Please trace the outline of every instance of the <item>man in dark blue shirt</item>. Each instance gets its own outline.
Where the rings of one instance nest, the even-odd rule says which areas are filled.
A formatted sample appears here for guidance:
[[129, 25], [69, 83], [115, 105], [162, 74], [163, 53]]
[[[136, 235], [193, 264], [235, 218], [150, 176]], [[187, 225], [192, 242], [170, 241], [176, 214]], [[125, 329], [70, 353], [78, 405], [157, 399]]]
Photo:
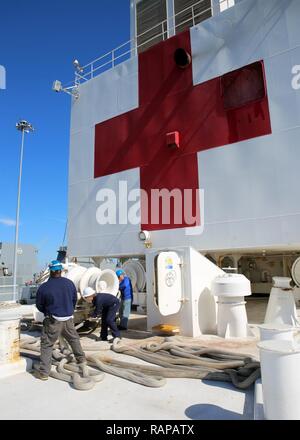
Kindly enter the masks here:
[[121, 295], [121, 300], [120, 317], [121, 319], [119, 327], [120, 330], [127, 330], [128, 326], [128, 322], [131, 310], [131, 306], [133, 299], [133, 291], [131, 281], [125, 274], [124, 270], [120, 269], [115, 272], [118, 277], [119, 281], [119, 288]]
[[35, 372], [35, 376], [42, 380], [47, 380], [51, 369], [51, 361], [53, 346], [61, 334], [70, 345], [78, 363], [84, 371], [86, 367], [86, 361], [84, 353], [82, 349], [79, 337], [74, 325], [73, 315], [77, 300], [77, 292], [74, 283], [68, 279], [61, 277], [62, 266], [59, 261], [53, 260], [49, 266], [50, 272], [50, 276], [49, 280], [41, 285], [37, 292], [36, 303], [37, 309], [45, 315], [41, 339], [40, 370]]
[[104, 281], [100, 281], [99, 285], [101, 293], [96, 293], [95, 290], [90, 287], [85, 288], [83, 292], [83, 298], [88, 302], [93, 304], [95, 308], [94, 312], [93, 317], [101, 316], [101, 328], [100, 339], [103, 341], [107, 341], [108, 332], [108, 328], [110, 328], [112, 335], [114, 339], [121, 338], [120, 332], [116, 324], [115, 319], [120, 306], [120, 300], [113, 295], [108, 293], [104, 293], [107, 286]]

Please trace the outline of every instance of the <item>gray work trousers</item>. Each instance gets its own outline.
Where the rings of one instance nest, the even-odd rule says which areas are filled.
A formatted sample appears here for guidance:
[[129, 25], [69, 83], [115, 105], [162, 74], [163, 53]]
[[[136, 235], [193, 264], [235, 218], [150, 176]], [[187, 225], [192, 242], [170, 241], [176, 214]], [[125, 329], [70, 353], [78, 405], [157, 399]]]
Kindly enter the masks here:
[[76, 359], [78, 363], [82, 363], [86, 361], [84, 353], [82, 349], [79, 336], [75, 328], [73, 318], [66, 321], [58, 321], [53, 318], [46, 317], [43, 322], [43, 328], [41, 338], [41, 346], [40, 367], [40, 371], [45, 374], [49, 375], [51, 368], [51, 362], [53, 347], [59, 336], [63, 336], [67, 341], [70, 345], [72, 349]]

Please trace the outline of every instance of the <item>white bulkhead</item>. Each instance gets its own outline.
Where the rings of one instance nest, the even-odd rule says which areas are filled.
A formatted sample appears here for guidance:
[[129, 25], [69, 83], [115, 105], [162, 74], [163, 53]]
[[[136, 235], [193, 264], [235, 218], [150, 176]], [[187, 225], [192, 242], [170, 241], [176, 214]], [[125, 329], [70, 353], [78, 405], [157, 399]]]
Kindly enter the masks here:
[[217, 309], [215, 299], [211, 292], [212, 281], [219, 275], [225, 273], [191, 247], [183, 247], [172, 250], [149, 252], [146, 256], [147, 290], [147, 313], [148, 317], [147, 324], [149, 330], [158, 325], [170, 325], [178, 327], [181, 335], [194, 337], [204, 334], [217, 334]]
[[[300, 35], [298, 21], [300, 6], [298, 0], [246, 0], [190, 29], [192, 53], [193, 83], [197, 85], [258, 60], [264, 61], [272, 130], [272, 134], [225, 146], [198, 152], [199, 185], [204, 192], [204, 229], [202, 234], [188, 235], [185, 228], [152, 231], [151, 238], [153, 248], [189, 245], [199, 250], [211, 251], [256, 250], [266, 249], [281, 250], [299, 250], [300, 240], [298, 200], [298, 177], [300, 165], [298, 142], [300, 134], [300, 89], [296, 86], [296, 67], [300, 62]], [[128, 60], [79, 86], [80, 98], [74, 101], [72, 107], [69, 184], [69, 213], [68, 242], [70, 254], [76, 256], [100, 256], [140, 255], [144, 253], [144, 245], [138, 238], [140, 224], [112, 224], [100, 225], [97, 220], [97, 211], [101, 203], [98, 199], [100, 188], [114, 189], [117, 199], [117, 214], [125, 208], [126, 201], [123, 193], [119, 194], [119, 181], [126, 181], [128, 191], [140, 187], [140, 169], [136, 168], [99, 178], [93, 178], [95, 125], [139, 107], [138, 73], [138, 56]]]

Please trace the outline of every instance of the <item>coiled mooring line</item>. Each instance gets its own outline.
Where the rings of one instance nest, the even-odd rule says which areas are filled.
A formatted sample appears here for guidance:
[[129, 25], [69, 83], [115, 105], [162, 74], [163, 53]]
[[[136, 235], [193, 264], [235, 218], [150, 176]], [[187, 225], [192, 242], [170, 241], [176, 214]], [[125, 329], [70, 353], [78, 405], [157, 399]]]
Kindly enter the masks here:
[[[167, 378], [189, 378], [205, 380], [231, 382], [237, 389], [245, 389], [251, 386], [260, 376], [260, 363], [247, 354], [240, 354], [201, 346], [201, 341], [188, 343], [171, 338], [166, 338], [162, 343], [145, 340], [138, 344], [121, 340], [112, 344], [111, 348], [114, 352], [134, 357], [153, 365], [146, 365], [121, 361], [108, 356], [104, 351], [104, 346], [100, 347], [97, 343], [82, 345], [86, 355], [88, 368], [83, 373], [74, 361], [74, 357], [64, 344], [56, 344], [52, 360], [51, 377], [71, 383], [76, 390], [91, 390], [97, 382], [103, 381], [105, 372], [148, 387], [161, 387], [165, 385]], [[35, 359], [40, 351], [40, 343], [39, 338], [32, 338], [21, 342], [21, 348], [24, 354]], [[36, 361], [33, 368], [38, 368]], [[106, 351], [109, 346], [105, 345]]]

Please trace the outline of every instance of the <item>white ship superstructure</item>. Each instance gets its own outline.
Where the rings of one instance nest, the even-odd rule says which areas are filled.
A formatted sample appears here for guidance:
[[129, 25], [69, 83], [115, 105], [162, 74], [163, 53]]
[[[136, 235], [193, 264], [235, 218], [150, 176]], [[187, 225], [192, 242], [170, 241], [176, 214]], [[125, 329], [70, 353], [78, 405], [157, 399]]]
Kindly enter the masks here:
[[[297, 0], [245, 0], [234, 3], [216, 2], [132, 2], [132, 39], [127, 45], [86, 66], [77, 76], [79, 99], [74, 99], [72, 106], [69, 187], [69, 212], [68, 247], [70, 255], [76, 257], [92, 257], [98, 262], [105, 257], [127, 258], [134, 257], [144, 258], [148, 251], [139, 234], [144, 230], [149, 233], [149, 243], [153, 250], [181, 246], [191, 246], [209, 257], [221, 267], [235, 266], [251, 280], [253, 293], [270, 293], [272, 275], [289, 276], [292, 264], [299, 255], [300, 243], [298, 197], [300, 102], [300, 33], [298, 23], [300, 5]], [[138, 194], [141, 188], [149, 195], [152, 189], [189, 189], [198, 192], [192, 202], [196, 218], [194, 227], [173, 217], [165, 224], [160, 217], [156, 223], [142, 217], [152, 210]], [[174, 63], [174, 52], [181, 48], [191, 55], [191, 63], [185, 70]], [[116, 208], [105, 212], [105, 203], [111, 191], [116, 197]], [[179, 136], [178, 149], [171, 148], [166, 136], [171, 133]], [[135, 212], [141, 210], [141, 221], [135, 223], [128, 220], [129, 209], [136, 220]], [[108, 223], [103, 223], [103, 212]]]
[[[146, 420], [181, 419], [273, 419], [300, 419], [299, 382], [299, 325], [294, 294], [300, 290], [291, 286], [291, 277], [300, 288], [300, 212], [298, 208], [300, 155], [299, 149], [300, 127], [300, 1], [295, 0], [131, 0], [131, 40], [83, 67], [75, 60], [75, 84], [65, 88], [57, 80], [52, 88], [72, 94], [69, 176], [68, 253], [62, 248], [64, 258], [63, 275], [72, 280], [78, 292], [77, 308], [74, 313], [76, 323], [90, 319], [90, 312], [81, 295], [87, 286], [97, 290], [102, 279], [108, 292], [116, 296], [119, 286], [115, 270], [120, 264], [134, 285], [134, 304], [140, 306], [131, 317], [129, 329], [112, 343], [95, 341], [95, 333], [81, 338], [90, 367], [102, 370], [81, 376], [65, 350], [57, 351], [49, 381], [43, 384], [26, 373], [1, 379], [2, 405], [0, 413], [2, 418], [95, 419], [107, 420], [124, 419]], [[3, 311], [0, 326], [10, 351], [0, 350], [0, 375], [9, 376], [18, 361], [18, 315], [10, 325]], [[36, 340], [23, 335], [21, 345], [26, 357], [35, 360], [39, 350]], [[253, 294], [270, 294], [268, 305], [260, 299], [245, 302]], [[11, 316], [17, 313], [18, 304], [9, 305]], [[39, 279], [41, 283], [47, 280], [49, 272], [45, 271]], [[150, 365], [166, 367], [158, 374]], [[259, 355], [261, 363], [263, 394], [261, 389]], [[160, 337], [166, 331], [176, 338]]]

